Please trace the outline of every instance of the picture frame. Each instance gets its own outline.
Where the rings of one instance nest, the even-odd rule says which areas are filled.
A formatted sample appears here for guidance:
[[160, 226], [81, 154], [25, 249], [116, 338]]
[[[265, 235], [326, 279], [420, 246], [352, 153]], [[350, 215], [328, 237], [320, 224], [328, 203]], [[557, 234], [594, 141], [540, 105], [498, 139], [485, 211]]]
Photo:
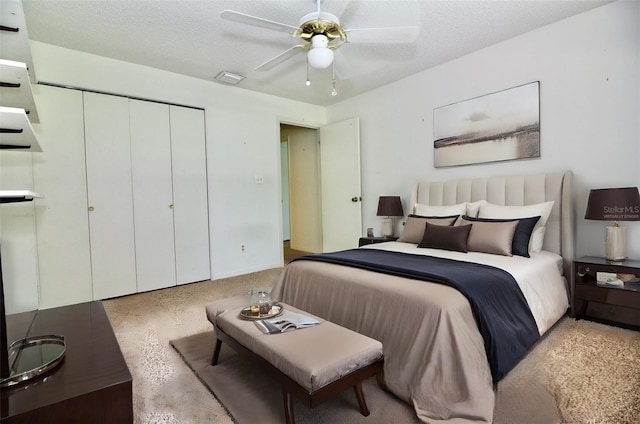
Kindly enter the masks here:
[[533, 158], [540, 157], [540, 121], [539, 80], [530, 83], [444, 106], [434, 109], [434, 164], [436, 168], [492, 162]]

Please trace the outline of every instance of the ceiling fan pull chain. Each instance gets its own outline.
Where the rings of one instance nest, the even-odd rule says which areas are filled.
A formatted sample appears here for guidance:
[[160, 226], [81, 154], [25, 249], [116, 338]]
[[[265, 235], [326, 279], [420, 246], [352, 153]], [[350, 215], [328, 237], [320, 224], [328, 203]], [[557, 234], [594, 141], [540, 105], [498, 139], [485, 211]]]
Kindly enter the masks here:
[[336, 85], [335, 66], [335, 62], [336, 61], [332, 62], [332, 90], [331, 95], [335, 97], [338, 94], [336, 90]]
[[309, 77], [309, 64], [308, 57], [306, 57], [306, 74], [307, 78], [305, 84], [306, 86], [310, 86], [311, 84]]

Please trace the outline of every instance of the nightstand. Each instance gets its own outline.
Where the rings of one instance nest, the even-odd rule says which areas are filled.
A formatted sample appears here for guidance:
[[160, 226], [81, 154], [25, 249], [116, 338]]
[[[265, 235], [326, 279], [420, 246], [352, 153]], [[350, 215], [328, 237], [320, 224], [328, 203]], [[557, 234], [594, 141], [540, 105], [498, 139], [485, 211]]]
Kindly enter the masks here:
[[574, 270], [573, 313], [577, 320], [584, 317], [589, 302], [594, 302], [640, 310], [640, 282], [628, 282], [620, 287], [598, 284], [596, 282], [596, 272], [602, 272], [632, 274], [640, 278], [640, 260], [626, 260], [620, 264], [609, 263], [604, 258], [594, 257], [582, 257], [575, 260], [573, 264]]
[[365, 245], [373, 244], [391, 241], [395, 241], [398, 240], [398, 237], [389, 237], [391, 238], [383, 237], [361, 237], [359, 240], [359, 247]]

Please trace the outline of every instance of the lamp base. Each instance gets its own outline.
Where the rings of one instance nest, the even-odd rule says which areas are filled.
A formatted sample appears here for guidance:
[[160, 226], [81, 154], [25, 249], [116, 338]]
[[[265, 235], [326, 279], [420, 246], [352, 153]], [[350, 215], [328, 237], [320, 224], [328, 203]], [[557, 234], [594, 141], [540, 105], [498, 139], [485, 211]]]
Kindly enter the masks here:
[[394, 235], [394, 222], [393, 218], [389, 217], [387, 217], [382, 220], [382, 226], [381, 230], [382, 236], [388, 238], [392, 238]]
[[606, 227], [605, 240], [605, 260], [612, 262], [623, 262], [626, 258], [625, 252], [626, 242], [626, 231], [625, 227], [613, 226]]

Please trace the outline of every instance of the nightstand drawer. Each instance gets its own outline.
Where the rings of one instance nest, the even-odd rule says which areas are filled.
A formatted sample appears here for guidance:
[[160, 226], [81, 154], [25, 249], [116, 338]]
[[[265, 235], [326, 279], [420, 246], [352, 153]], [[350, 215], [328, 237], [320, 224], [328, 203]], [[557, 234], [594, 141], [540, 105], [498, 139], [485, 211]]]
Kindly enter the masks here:
[[631, 291], [607, 287], [601, 287], [590, 285], [576, 284], [575, 289], [575, 296], [579, 299], [612, 305], [616, 305], [626, 307], [637, 309], [640, 309], [640, 293]]
[[580, 284], [576, 284], [575, 289], [575, 296], [578, 298], [602, 303], [606, 303], [608, 293], [608, 289], [602, 289], [598, 287], [584, 285]]
[[359, 240], [359, 247], [362, 246], [372, 244], [394, 241], [398, 240], [398, 237], [393, 237], [389, 238], [383, 237], [361, 237]]
[[622, 306], [636, 309], [640, 309], [640, 292], [636, 292], [626, 291], [618, 289], [610, 290], [607, 296], [607, 302], [604, 303]]

